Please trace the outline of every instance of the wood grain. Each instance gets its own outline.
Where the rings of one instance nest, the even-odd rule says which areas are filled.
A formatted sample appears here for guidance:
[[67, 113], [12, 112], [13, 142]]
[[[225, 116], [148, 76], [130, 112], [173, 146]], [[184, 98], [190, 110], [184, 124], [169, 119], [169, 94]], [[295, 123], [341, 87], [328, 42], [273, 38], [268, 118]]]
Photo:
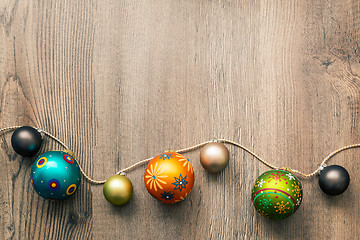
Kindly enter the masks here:
[[[85, 171], [97, 179], [105, 179], [120, 169], [169, 149], [178, 149], [216, 138], [228, 138], [243, 144], [275, 165], [286, 166], [306, 172], [312, 172], [327, 154], [339, 147], [360, 142], [360, 3], [356, 0], [333, 1], [319, 0], [301, 0], [297, 1], [275, 0], [236, 1], [222, 0], [136, 0], [83, 0], [79, 1], [63, 0], [2, 0], [0, 4], [0, 126], [27, 125], [40, 126], [62, 139], [76, 152]], [[230, 146], [231, 162], [223, 172], [215, 175], [205, 172], [199, 162], [199, 150], [185, 154], [192, 160], [196, 175], [196, 182], [187, 200], [177, 205], [163, 205], [148, 194], [143, 183], [144, 165], [128, 173], [134, 187], [134, 196], [130, 203], [120, 208], [113, 207], [104, 200], [101, 186], [95, 186], [83, 181], [80, 189], [73, 198], [63, 202], [52, 202], [41, 199], [33, 190], [29, 183], [29, 170], [33, 159], [21, 158], [13, 152], [9, 141], [11, 134], [1, 135], [0, 166], [0, 239], [283, 239], [359, 239], [360, 184], [359, 179], [359, 150], [355, 149], [340, 154], [330, 160], [330, 164], [338, 164], [346, 167], [351, 176], [350, 188], [343, 194], [334, 198], [324, 195], [318, 186], [317, 179], [303, 180], [304, 199], [299, 211], [286, 221], [270, 221], [259, 216], [253, 209], [249, 194], [255, 178], [268, 168], [240, 149]], [[42, 151], [61, 148], [50, 140], [45, 142]]]

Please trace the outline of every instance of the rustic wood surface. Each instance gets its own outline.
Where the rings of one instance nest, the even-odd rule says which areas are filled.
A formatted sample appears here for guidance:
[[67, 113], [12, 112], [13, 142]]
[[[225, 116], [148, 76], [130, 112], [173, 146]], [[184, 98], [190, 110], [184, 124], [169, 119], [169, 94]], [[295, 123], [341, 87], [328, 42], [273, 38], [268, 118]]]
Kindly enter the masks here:
[[[145, 158], [153, 156], [167, 149], [178, 149], [216, 138], [228, 138], [243, 144], [277, 166], [286, 166], [309, 173], [313, 171], [327, 154], [342, 146], [360, 142], [360, 4], [358, 0], [301, 0], [297, 1], [279, 0], [232, 1], [228, 0], [94, 0], [84, 1], [64, 0], [0, 0], [0, 127], [19, 125], [40, 126], [64, 140], [76, 153], [84, 170], [96, 179], [105, 179], [120, 169]], [[11, 149], [9, 133], [1, 136], [0, 165], [0, 239], [291, 239], [360, 239], [360, 179], [359, 163], [360, 148], [346, 151], [331, 159], [329, 163], [343, 165], [351, 175], [351, 187], [343, 194], [334, 198], [324, 195], [318, 186], [317, 177], [307, 180], [303, 178], [304, 199], [300, 208], [291, 218], [281, 221], [270, 221], [256, 214], [250, 199], [250, 192], [255, 179], [268, 168], [240, 149], [230, 146], [231, 162], [223, 172], [213, 175], [204, 171], [199, 162], [199, 149], [186, 154], [192, 161], [196, 174], [196, 181], [192, 191], [186, 201], [171, 206], [162, 204], [148, 194], [143, 183], [144, 164], [127, 174], [134, 186], [134, 194], [130, 203], [120, 208], [111, 206], [102, 196], [102, 186], [91, 185], [83, 179], [81, 187], [74, 197], [61, 203], [43, 200], [33, 190], [29, 182], [30, 167], [33, 160], [20, 157]], [[41, 150], [60, 149], [59, 145], [47, 139]]]

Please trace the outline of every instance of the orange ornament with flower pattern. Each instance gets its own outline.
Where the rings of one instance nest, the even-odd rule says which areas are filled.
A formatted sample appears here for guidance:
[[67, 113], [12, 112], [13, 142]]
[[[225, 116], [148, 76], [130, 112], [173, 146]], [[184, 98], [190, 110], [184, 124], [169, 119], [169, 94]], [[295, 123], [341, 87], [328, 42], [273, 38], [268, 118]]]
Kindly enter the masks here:
[[164, 152], [151, 160], [148, 165], [145, 171], [144, 178], [145, 185], [148, 191], [152, 196], [165, 203], [175, 203], [184, 200], [186, 196], [190, 193], [194, 183], [194, 171], [189, 159], [182, 155], [178, 153], [174, 152]]

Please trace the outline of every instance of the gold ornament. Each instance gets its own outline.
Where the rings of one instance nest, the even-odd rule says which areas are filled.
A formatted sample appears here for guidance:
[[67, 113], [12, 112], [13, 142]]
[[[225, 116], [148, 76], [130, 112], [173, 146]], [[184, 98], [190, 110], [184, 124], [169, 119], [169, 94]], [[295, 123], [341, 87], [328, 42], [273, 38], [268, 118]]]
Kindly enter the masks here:
[[114, 175], [107, 179], [103, 187], [103, 194], [107, 201], [114, 205], [119, 206], [126, 204], [131, 198], [133, 193], [133, 187], [131, 181], [126, 177], [122, 175]]
[[213, 143], [209, 143], [202, 148], [200, 155], [200, 161], [203, 167], [208, 171], [212, 173], [216, 173], [222, 171], [228, 165], [229, 161], [229, 152], [225, 145], [221, 143], [217, 142], [211, 142]]

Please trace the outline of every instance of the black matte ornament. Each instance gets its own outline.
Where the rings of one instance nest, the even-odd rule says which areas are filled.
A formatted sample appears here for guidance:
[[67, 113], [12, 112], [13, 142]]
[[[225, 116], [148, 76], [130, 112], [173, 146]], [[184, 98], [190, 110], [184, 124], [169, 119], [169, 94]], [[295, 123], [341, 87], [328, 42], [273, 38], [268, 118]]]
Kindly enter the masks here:
[[36, 129], [32, 127], [28, 126], [23, 126], [14, 131], [13, 136], [12, 134], [11, 142], [12, 146], [15, 151], [15, 152], [24, 157], [31, 157], [35, 155], [40, 149], [42, 142], [42, 137], [39, 131]]
[[341, 194], [347, 189], [350, 182], [350, 177], [346, 169], [340, 166], [336, 165], [332, 165], [326, 167], [321, 171], [319, 179], [319, 183], [320, 187], [324, 193], [328, 194], [333, 196]]

